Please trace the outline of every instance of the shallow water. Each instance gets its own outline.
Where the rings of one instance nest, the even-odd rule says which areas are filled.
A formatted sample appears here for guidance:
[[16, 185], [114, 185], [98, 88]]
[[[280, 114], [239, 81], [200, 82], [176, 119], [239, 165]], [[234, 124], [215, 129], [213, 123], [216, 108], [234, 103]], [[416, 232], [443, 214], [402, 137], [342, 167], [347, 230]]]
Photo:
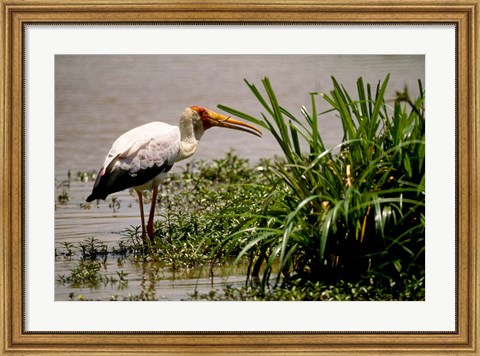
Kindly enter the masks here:
[[[90, 300], [110, 300], [115, 296], [119, 301], [132, 296], [150, 300], [184, 300], [194, 293], [206, 294], [213, 290], [221, 294], [224, 284], [239, 286], [245, 283], [245, 269], [242, 265], [233, 270], [232, 276], [230, 266], [217, 267], [213, 269], [213, 277], [210, 273], [210, 266], [203, 266], [199, 268], [173, 270], [154, 262], [141, 262], [131, 255], [109, 254], [105, 257], [99, 256], [95, 259], [101, 266], [98, 274], [116, 279], [115, 283], [101, 282], [93, 286], [84, 285], [80, 287], [61, 281], [61, 276], [69, 276], [81, 263], [80, 243], [85, 243], [86, 239], [93, 237], [110, 250], [117, 248], [120, 241], [128, 242], [124, 230], [130, 226], [140, 225], [138, 202], [127, 190], [114, 195], [118, 204], [113, 208], [111, 199], [85, 204], [85, 198], [90, 192], [93, 182], [84, 182], [73, 179], [68, 183], [57, 184], [56, 192], [57, 200], [55, 207], [55, 246], [56, 250], [55, 269], [55, 300], [76, 300], [80, 297]], [[64, 243], [73, 244], [74, 256], [68, 256]], [[59, 202], [57, 197], [65, 192], [69, 195], [68, 201]], [[126, 283], [120, 283], [117, 271], [125, 275]]]
[[[301, 105], [310, 108], [309, 92], [324, 92], [330, 89], [332, 75], [350, 91], [355, 92], [357, 78], [361, 76], [374, 85], [391, 73], [387, 98], [393, 98], [395, 92], [408, 87], [413, 98], [417, 93], [417, 79], [424, 79], [424, 56], [397, 56], [241, 55], [224, 56], [218, 55], [133, 55], [82, 56], [56, 55], [55, 60], [55, 176], [56, 180], [55, 247], [60, 252], [65, 242], [77, 244], [89, 237], [94, 237], [110, 247], [115, 246], [122, 237], [122, 233], [127, 227], [140, 225], [137, 201], [126, 191], [114, 195], [120, 204], [118, 211], [109, 206], [110, 198], [98, 205], [94, 203], [88, 208], [82, 205], [92, 189], [93, 182], [71, 181], [70, 186], [62, 185], [70, 169], [74, 178], [77, 171], [98, 170], [114, 140], [122, 133], [136, 126], [152, 121], [163, 121], [176, 125], [181, 112], [187, 106], [198, 105], [213, 109], [220, 103], [258, 116], [262, 110], [244, 82], [244, 78], [260, 87], [263, 76], [269, 77], [282, 105], [294, 114], [299, 116]], [[224, 271], [217, 271], [213, 286], [210, 280], [197, 271], [174, 275], [171, 271], [160, 269], [161, 278], [151, 281], [148, 266], [129, 263], [119, 266], [116, 258], [110, 256], [106, 263], [104, 273], [115, 276], [119, 269], [127, 274], [127, 285], [103, 285], [98, 288], [76, 288], [56, 283], [55, 300], [68, 300], [71, 292], [89, 299], [109, 300], [113, 296], [140, 295], [149, 291], [159, 300], [181, 300], [196, 290], [207, 293], [211, 288], [218, 289], [224, 284]], [[194, 157], [200, 159], [222, 158], [232, 147], [242, 157], [255, 161], [263, 157], [272, 157], [280, 152], [272, 136], [265, 133], [262, 139], [236, 131], [214, 128], [206, 133]], [[319, 129], [326, 146], [333, 147], [341, 141], [341, 126], [332, 114], [320, 116]], [[55, 260], [55, 277], [66, 274], [78, 264], [78, 255], [70, 259], [60, 255]], [[240, 274], [228, 278], [231, 283], [244, 283], [245, 277]], [[71, 199], [63, 204], [56, 199], [65, 190]], [[317, 110], [321, 112], [328, 107], [323, 103]], [[173, 168], [177, 170], [186, 163], [180, 162]]]

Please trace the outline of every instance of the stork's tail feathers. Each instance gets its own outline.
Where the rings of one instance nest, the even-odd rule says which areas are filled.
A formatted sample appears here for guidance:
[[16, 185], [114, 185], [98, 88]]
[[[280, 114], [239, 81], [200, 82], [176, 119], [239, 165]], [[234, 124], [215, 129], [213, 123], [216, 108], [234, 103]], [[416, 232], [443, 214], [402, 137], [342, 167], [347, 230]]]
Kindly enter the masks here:
[[90, 194], [87, 198], [86, 201], [86, 202], [90, 202], [96, 199], [100, 199], [105, 200], [107, 196], [108, 195], [103, 196], [103, 197], [95, 195], [95, 193]]
[[91, 194], [87, 197], [86, 202], [90, 202], [96, 199], [100, 199], [105, 200], [109, 193], [109, 192], [104, 189], [105, 184], [104, 179], [102, 179], [103, 175], [101, 174], [103, 169], [101, 169], [97, 176], [93, 189]]

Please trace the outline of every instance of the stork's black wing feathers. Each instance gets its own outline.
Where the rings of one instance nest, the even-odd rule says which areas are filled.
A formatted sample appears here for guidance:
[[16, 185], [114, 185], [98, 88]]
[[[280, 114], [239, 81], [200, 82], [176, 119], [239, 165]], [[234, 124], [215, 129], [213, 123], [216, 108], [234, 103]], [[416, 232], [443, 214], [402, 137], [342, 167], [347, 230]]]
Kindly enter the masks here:
[[159, 122], [153, 122], [135, 128], [121, 135], [113, 144], [98, 175], [91, 194], [87, 199], [87, 202], [97, 199], [105, 199], [108, 195], [128, 188], [141, 186], [153, 179], [160, 174], [169, 171], [175, 162], [178, 155], [180, 138], [180, 132], [178, 127]]
[[167, 160], [161, 165], [156, 165], [133, 172], [117, 167], [112, 170], [113, 165], [115, 164], [115, 160], [113, 160], [106, 169], [104, 174], [101, 176], [102, 168], [100, 171], [96, 179], [91, 195], [85, 201], [90, 202], [96, 199], [101, 199], [105, 200], [108, 195], [122, 190], [141, 185], [146, 183], [161, 173], [167, 172], [172, 168], [173, 164], [169, 164]]

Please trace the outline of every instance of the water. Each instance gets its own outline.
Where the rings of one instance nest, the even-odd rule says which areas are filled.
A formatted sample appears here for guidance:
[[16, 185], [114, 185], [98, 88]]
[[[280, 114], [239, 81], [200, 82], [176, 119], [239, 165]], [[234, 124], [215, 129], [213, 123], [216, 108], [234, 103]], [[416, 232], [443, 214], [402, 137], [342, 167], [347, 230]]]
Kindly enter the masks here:
[[[91, 55], [57, 55], [55, 59], [55, 161], [56, 197], [65, 190], [72, 199], [64, 204], [56, 203], [55, 220], [55, 247], [60, 250], [65, 242], [77, 244], [88, 237], [93, 236], [110, 246], [115, 245], [126, 227], [139, 224], [138, 204], [127, 191], [116, 194], [122, 208], [115, 212], [108, 205], [108, 201], [85, 209], [80, 206], [91, 191], [93, 183], [72, 181], [69, 187], [60, 184], [67, 179], [67, 172], [98, 170], [114, 140], [125, 131], [151, 121], [162, 121], [176, 125], [181, 112], [188, 106], [197, 105], [216, 110], [218, 104], [226, 105], [257, 116], [263, 110], [242, 80], [246, 79], [261, 88], [261, 78], [268, 76], [282, 105], [297, 116], [303, 104], [310, 109], [310, 92], [325, 92], [330, 90], [332, 75], [351, 92], [355, 92], [357, 78], [362, 76], [365, 82], [375, 84], [390, 72], [391, 76], [387, 98], [392, 98], [407, 85], [412, 96], [417, 94], [417, 79], [424, 81], [424, 56], [393, 56], [253, 55]], [[272, 157], [280, 152], [272, 136], [266, 134], [261, 138], [231, 130], [213, 128], [204, 135], [194, 159], [209, 159], [221, 157], [232, 147], [240, 156], [248, 158], [253, 162], [263, 157]], [[128, 288], [120, 291], [109, 288], [80, 290], [56, 285], [56, 300], [66, 300], [72, 291], [93, 299], [109, 299], [112, 293], [124, 295], [142, 293], [142, 273], [136, 266], [123, 266], [129, 277]], [[206, 286], [205, 281], [191, 275], [187, 278], [167, 276], [165, 280], [154, 284], [156, 295], [169, 300], [179, 300], [192, 291], [192, 283]], [[320, 117], [319, 129], [326, 146], [336, 146], [341, 140], [339, 121], [331, 114]], [[60, 256], [56, 262], [56, 275], [68, 273], [73, 263]], [[329, 108], [320, 101], [319, 111]], [[107, 267], [113, 274], [116, 267], [112, 264]], [[174, 169], [179, 169], [185, 162], [179, 162]]]

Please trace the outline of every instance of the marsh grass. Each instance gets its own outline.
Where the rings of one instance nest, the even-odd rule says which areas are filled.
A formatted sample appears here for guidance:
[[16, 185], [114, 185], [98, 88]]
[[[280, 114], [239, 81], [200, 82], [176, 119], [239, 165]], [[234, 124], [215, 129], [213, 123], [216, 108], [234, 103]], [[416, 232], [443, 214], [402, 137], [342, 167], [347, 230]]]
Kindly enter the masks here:
[[[186, 165], [182, 172], [171, 175], [162, 185], [157, 204], [157, 219], [154, 224], [155, 230], [155, 242], [150, 248], [150, 256], [169, 264], [173, 268], [197, 268], [202, 267], [211, 269], [224, 263], [243, 249], [243, 240], [233, 240], [224, 244], [219, 248], [226, 235], [230, 233], [232, 229], [242, 223], [242, 217], [239, 212], [249, 211], [253, 203], [267, 196], [267, 192], [272, 190], [261, 170], [261, 166], [253, 167], [248, 160], [239, 157], [231, 150], [222, 158], [216, 159], [210, 162], [196, 161]], [[140, 244], [138, 229], [130, 238]]]
[[[320, 112], [318, 106], [318, 93], [310, 94], [311, 109], [301, 108], [302, 117], [298, 118], [281, 106], [268, 77], [263, 80], [263, 94], [255, 85], [245, 82], [266, 111], [258, 117], [221, 105], [220, 109], [264, 128], [272, 134], [284, 153], [284, 158], [267, 167], [268, 171], [279, 179], [274, 190], [254, 208], [238, 217], [243, 222], [224, 240], [224, 244], [236, 242], [244, 247], [237, 255], [237, 261], [247, 255], [251, 260], [251, 276], [258, 277], [262, 265], [261, 286], [262, 291], [270, 285], [275, 266], [281, 272], [275, 274], [274, 283], [288, 284], [291, 279], [309, 282], [337, 283], [341, 281], [352, 282], [373, 276], [387, 280], [424, 270], [425, 228], [425, 170], [424, 101], [423, 88], [419, 82], [420, 97], [412, 101], [406, 91], [397, 95], [390, 108], [385, 98], [389, 75], [374, 88], [359, 78], [357, 82], [357, 98], [353, 97], [332, 77], [333, 90], [320, 96], [328, 107]], [[326, 148], [317, 124], [327, 113], [334, 113], [341, 122], [343, 129], [343, 141], [335, 148]], [[301, 147], [306, 145], [308, 152], [302, 152]]]

